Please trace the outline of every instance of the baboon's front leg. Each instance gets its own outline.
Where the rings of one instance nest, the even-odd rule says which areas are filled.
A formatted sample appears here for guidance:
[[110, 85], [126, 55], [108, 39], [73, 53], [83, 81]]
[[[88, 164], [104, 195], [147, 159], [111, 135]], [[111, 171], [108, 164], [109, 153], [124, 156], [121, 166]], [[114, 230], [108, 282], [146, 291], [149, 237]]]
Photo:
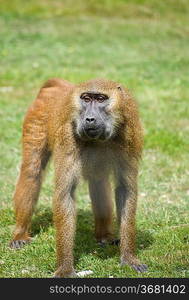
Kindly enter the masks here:
[[74, 270], [74, 261], [73, 252], [75, 232], [76, 219], [76, 215], [74, 197], [74, 191], [76, 186], [77, 176], [77, 171], [74, 164], [75, 164], [74, 159], [69, 164], [69, 159], [65, 158], [61, 161], [58, 157], [57, 161], [55, 158], [56, 172], [56, 182], [55, 193], [53, 202], [53, 206], [54, 222], [56, 229], [56, 240], [57, 262], [57, 269], [55, 273], [55, 277], [75, 277], [77, 276]]
[[56, 229], [56, 240], [57, 262], [57, 269], [55, 273], [55, 277], [76, 277], [76, 274], [74, 270], [74, 264], [73, 251], [74, 243], [76, 214], [73, 199], [71, 198], [69, 193], [63, 196], [64, 190], [59, 195], [56, 193], [54, 201], [54, 221]]
[[121, 265], [127, 264], [134, 268], [138, 272], [143, 272], [147, 270], [147, 266], [145, 264], [141, 264], [139, 260], [135, 255], [135, 241], [136, 233], [135, 224], [135, 220], [137, 204], [137, 171], [133, 168], [127, 168], [126, 172], [122, 172], [119, 178], [118, 183], [116, 190], [116, 204], [117, 210], [118, 220], [120, 224], [120, 241], [121, 261]]

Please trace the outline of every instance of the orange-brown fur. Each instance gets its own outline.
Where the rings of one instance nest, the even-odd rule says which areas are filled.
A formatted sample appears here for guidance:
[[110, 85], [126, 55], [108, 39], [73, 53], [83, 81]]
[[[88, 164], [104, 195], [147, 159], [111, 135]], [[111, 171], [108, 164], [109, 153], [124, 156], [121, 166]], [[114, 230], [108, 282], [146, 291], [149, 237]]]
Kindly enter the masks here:
[[[126, 183], [129, 195], [121, 214], [117, 206], [117, 212], [120, 225], [120, 247], [122, 264], [141, 265], [135, 255], [135, 220], [137, 197], [137, 187], [138, 161], [141, 155], [143, 141], [141, 125], [139, 119], [136, 103], [127, 90], [113, 82], [104, 80], [94, 80], [76, 86], [66, 81], [59, 79], [52, 79], [43, 85], [36, 99], [29, 109], [24, 120], [23, 133], [23, 157], [20, 175], [14, 196], [14, 200], [16, 219], [16, 226], [11, 247], [19, 247], [30, 240], [29, 228], [34, 207], [38, 197], [42, 180], [42, 174], [52, 153], [55, 169], [55, 190], [53, 202], [53, 213], [56, 230], [57, 268], [55, 275], [62, 277], [76, 276], [73, 265], [73, 249], [76, 217], [74, 197], [74, 190], [81, 175], [89, 181], [89, 188], [95, 219], [95, 233], [97, 240], [112, 240], [112, 210], [111, 189], [109, 181], [109, 175], [114, 174], [117, 199], [122, 195], [122, 182]], [[79, 140], [75, 135], [72, 124], [72, 120], [77, 110], [73, 95], [77, 94], [82, 90], [90, 87], [105, 91], [115, 90], [117, 102], [109, 109], [115, 117], [115, 125], [117, 132], [115, 138], [103, 143], [90, 143]]]

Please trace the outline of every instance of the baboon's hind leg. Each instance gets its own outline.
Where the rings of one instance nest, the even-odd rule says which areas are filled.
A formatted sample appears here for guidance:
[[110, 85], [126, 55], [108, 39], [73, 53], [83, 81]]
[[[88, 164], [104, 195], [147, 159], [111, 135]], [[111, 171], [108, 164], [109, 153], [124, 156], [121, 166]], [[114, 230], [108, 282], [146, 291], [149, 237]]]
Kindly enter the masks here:
[[13, 200], [14, 200], [14, 205], [16, 220], [16, 226], [13, 235], [13, 239], [10, 243], [10, 248], [20, 248], [31, 240], [29, 233], [29, 229], [31, 224], [31, 220], [34, 208], [35, 205], [38, 199], [39, 194], [42, 180], [42, 173], [46, 166], [50, 156], [50, 152], [44, 150], [42, 153], [35, 151], [37, 149], [33, 149], [29, 149], [31, 150], [26, 152], [28, 153], [23, 155], [23, 160], [20, 173], [19, 179], [16, 188]]
[[92, 206], [94, 214], [95, 222], [95, 236], [97, 240], [97, 242], [103, 245], [106, 242], [110, 242], [110, 244], [113, 240], [112, 227], [112, 201], [110, 191], [111, 193], [111, 187], [109, 181], [106, 179], [101, 179], [97, 180], [93, 178], [89, 179], [89, 191], [92, 202]]

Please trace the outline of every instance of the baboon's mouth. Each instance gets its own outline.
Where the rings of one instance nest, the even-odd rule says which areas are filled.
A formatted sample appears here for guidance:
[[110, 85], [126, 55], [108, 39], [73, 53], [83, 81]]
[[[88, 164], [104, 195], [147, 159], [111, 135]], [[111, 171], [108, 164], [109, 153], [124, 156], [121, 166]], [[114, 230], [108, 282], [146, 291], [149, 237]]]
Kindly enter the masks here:
[[100, 135], [100, 131], [99, 128], [93, 127], [87, 127], [89, 128], [85, 128], [85, 133], [87, 137], [92, 138], [96, 138]]
[[94, 132], [98, 130], [99, 129], [93, 128], [87, 128], [87, 130], [85, 131], [90, 132]]

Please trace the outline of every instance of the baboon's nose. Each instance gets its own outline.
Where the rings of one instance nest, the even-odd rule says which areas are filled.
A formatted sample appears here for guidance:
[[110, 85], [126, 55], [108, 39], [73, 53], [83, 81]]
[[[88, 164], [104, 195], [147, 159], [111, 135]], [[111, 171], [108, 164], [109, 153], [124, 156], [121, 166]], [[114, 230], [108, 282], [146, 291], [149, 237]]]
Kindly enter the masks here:
[[87, 125], [94, 125], [96, 121], [97, 120], [93, 117], [87, 117], [85, 120]]

